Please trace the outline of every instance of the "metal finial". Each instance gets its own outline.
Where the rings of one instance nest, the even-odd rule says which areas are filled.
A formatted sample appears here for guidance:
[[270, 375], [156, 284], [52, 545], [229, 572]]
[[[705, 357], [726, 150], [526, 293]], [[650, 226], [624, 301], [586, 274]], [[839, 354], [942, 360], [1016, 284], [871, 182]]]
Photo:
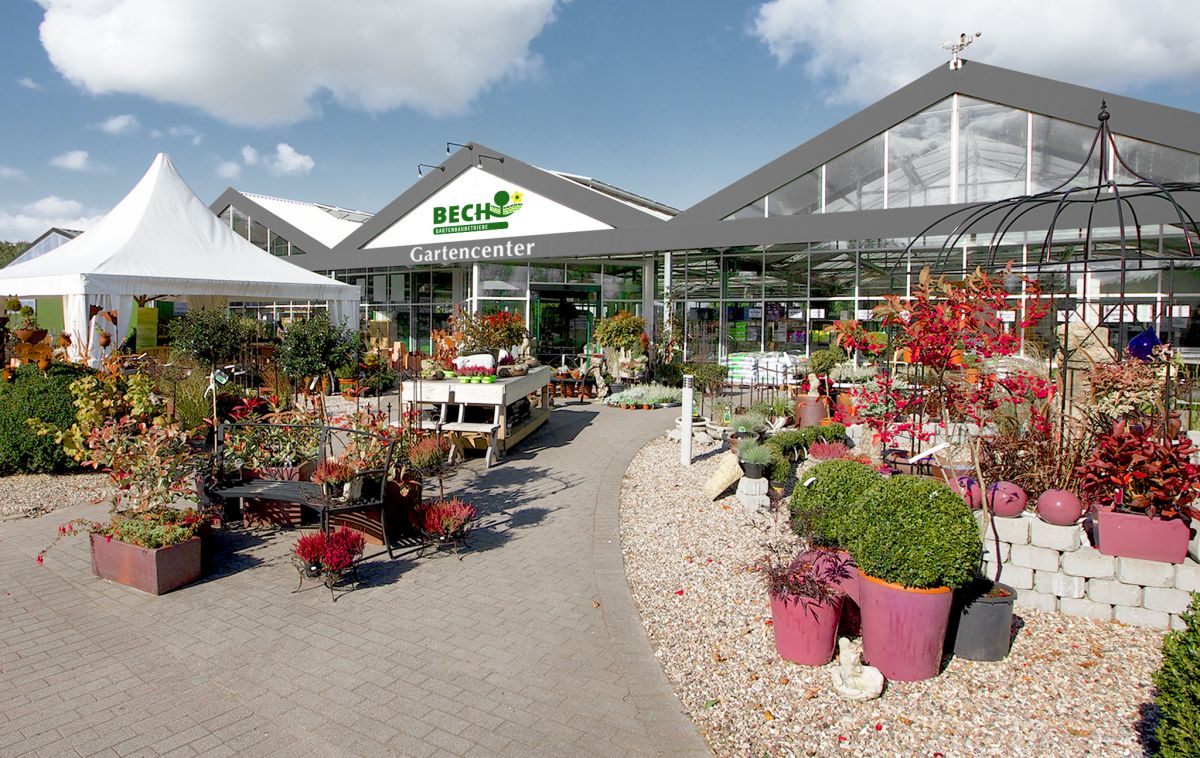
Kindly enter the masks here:
[[1100, 112], [1097, 117], [1100, 122], [1105, 122], [1109, 119], [1110, 115], [1107, 110], [1106, 100], [1102, 100], [1101, 108]]

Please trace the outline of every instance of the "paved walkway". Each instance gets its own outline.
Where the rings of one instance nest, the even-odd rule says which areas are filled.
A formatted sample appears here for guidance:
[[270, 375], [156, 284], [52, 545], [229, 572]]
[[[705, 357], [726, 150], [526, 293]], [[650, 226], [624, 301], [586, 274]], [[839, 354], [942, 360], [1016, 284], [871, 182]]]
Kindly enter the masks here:
[[40, 518], [0, 524], [0, 755], [222, 755], [706, 755], [707, 749], [672, 693], [640, 625], [625, 582], [618, 537], [617, 495], [621, 476], [635, 451], [670, 423], [671, 411], [632, 412], [575, 404], [560, 409], [503, 464], [483, 473], [476, 464], [446, 484], [486, 511], [472, 551], [460, 561], [448, 553], [416, 560], [376, 558], [364, 575], [368, 585], [332, 603], [323, 586], [293, 595], [297, 576], [287, 557], [294, 532], [232, 532], [221, 535], [220, 574], [159, 599], [91, 576], [86, 540], [65, 540], [38, 567], [33, 557], [67, 517], [101, 516], [104, 506], [78, 506]]

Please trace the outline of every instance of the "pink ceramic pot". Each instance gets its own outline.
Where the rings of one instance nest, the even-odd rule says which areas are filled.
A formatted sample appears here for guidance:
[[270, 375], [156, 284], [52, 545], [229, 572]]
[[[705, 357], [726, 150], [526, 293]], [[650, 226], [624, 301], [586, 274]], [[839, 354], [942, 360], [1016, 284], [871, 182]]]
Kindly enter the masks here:
[[1019, 486], [1011, 482], [997, 482], [988, 487], [988, 500], [989, 506], [995, 516], [1011, 518], [1020, 516], [1025, 510], [1028, 499], [1027, 493]]
[[949, 486], [956, 492], [961, 495], [969, 507], [973, 510], [979, 510], [982, 506], [982, 491], [977, 480], [973, 476], [961, 475], [949, 482]]
[[1048, 523], [1061, 526], [1070, 526], [1076, 524], [1083, 515], [1083, 505], [1079, 498], [1074, 493], [1064, 490], [1047, 490], [1040, 495], [1037, 501], [1037, 511], [1040, 518]]
[[1152, 518], [1140, 513], [1126, 513], [1113, 511], [1109, 508], [1097, 508], [1095, 513], [1098, 535], [1097, 546], [1101, 553], [1114, 556], [1143, 559], [1176, 564], [1185, 562], [1191, 531], [1187, 522], [1179, 518], [1168, 519]]
[[777, 651], [783, 659], [806, 665], [821, 667], [832, 659], [840, 616], [842, 601], [840, 597], [824, 603], [805, 597], [796, 598], [772, 595], [771, 601], [773, 628]]
[[935, 677], [939, 671], [953, 600], [953, 592], [947, 587], [928, 589], [910, 589], [869, 576], [859, 571], [859, 594], [864, 658], [868, 664], [879, 669], [888, 680], [917, 681]]

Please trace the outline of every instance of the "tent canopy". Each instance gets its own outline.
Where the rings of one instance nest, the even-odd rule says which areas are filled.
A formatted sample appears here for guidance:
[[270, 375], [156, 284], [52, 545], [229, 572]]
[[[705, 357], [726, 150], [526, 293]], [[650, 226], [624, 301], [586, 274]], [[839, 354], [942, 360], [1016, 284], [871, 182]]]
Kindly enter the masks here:
[[210, 296], [246, 301], [292, 300], [339, 301], [339, 309], [356, 322], [358, 289], [296, 266], [251, 244], [220, 221], [186, 184], [165, 154], [160, 153], [134, 189], [90, 230], [47, 254], [0, 270], [0, 294], [24, 297], [82, 295], [183, 297]]

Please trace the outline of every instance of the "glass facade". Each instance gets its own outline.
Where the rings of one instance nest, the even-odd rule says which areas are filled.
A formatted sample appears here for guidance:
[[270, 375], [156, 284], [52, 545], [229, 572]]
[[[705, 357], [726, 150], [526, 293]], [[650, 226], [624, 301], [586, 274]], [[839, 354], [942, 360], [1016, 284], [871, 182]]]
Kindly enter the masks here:
[[306, 252], [288, 240], [233, 206], [228, 206], [218, 214], [218, 218], [227, 223], [234, 232], [261, 249], [274, 255], [282, 257], [289, 256], [302, 255]]
[[[1090, 186], [1099, 180], [1100, 148], [1092, 149], [1097, 127], [1082, 125], [960, 95], [952, 95], [729, 215], [729, 219], [755, 218], [991, 201], [1051, 190], [1063, 185]], [[1121, 161], [1111, 157], [1110, 174], [1120, 181], [1133, 181], [1130, 170], [1154, 181], [1200, 181], [1200, 155], [1119, 135], [1115, 138]], [[1093, 154], [1086, 169], [1073, 178], [1091, 150]]]

